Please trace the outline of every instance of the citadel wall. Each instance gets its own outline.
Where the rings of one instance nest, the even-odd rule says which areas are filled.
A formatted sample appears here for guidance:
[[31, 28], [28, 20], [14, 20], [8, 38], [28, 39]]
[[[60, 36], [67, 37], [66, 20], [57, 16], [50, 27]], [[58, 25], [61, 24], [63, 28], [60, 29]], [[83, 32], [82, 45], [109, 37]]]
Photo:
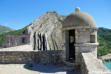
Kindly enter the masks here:
[[21, 45], [28, 44], [30, 41], [30, 35], [26, 34], [19, 34], [17, 35], [4, 35], [4, 40], [2, 46], [4, 48], [16, 46]]
[[13, 63], [18, 64], [28, 64], [32, 63], [43, 64], [64, 64], [62, 63], [63, 61], [64, 56], [63, 58], [63, 56], [64, 52], [59, 50], [58, 51], [52, 50], [54, 51], [0, 51], [0, 63], [9, 64], [15, 64]]

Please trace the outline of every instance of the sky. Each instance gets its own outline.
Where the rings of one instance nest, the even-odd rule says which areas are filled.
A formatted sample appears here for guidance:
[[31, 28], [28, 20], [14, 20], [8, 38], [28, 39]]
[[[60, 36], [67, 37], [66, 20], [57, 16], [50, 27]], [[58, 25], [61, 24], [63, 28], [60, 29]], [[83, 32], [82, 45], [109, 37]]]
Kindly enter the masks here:
[[98, 27], [103, 27], [111, 29], [111, 0], [0, 0], [0, 23], [1, 25], [9, 27], [13, 29], [20, 29], [29, 24], [35, 20], [37, 19], [48, 11], [56, 11], [58, 14], [67, 16], [68, 15], [74, 12], [76, 7], [80, 7], [80, 11], [86, 12], [90, 14], [94, 19], [95, 20]]

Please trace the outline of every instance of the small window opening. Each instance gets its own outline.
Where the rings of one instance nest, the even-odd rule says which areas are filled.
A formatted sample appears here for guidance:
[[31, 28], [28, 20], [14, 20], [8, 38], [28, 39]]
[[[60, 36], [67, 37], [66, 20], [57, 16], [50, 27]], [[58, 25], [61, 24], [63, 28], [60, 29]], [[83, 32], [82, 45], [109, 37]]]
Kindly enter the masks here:
[[90, 43], [95, 43], [95, 35], [90, 35]]

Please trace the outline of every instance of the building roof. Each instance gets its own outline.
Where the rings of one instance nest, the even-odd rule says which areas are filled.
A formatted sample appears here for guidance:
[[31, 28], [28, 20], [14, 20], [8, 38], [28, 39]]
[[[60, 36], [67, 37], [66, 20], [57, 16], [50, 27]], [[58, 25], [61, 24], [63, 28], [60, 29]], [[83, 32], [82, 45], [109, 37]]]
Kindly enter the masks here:
[[94, 19], [92, 18], [93, 17], [88, 14], [89, 13], [81, 12], [79, 8], [76, 8], [74, 13], [73, 13], [66, 17], [66, 18], [63, 23], [63, 28], [72, 27], [81, 27], [79, 26], [84, 27], [82, 26], [87, 27], [92, 27], [90, 28], [95, 27], [96, 27], [96, 23]]

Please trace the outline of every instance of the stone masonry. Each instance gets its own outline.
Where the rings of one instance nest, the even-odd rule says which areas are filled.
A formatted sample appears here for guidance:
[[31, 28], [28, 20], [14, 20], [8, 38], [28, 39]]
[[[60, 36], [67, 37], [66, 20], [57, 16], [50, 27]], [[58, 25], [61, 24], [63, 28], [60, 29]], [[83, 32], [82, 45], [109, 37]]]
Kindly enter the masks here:
[[4, 35], [4, 40], [2, 46], [3, 48], [12, 47], [20, 45], [22, 45], [30, 43], [30, 35], [26, 34], [19, 34], [17, 35]]

